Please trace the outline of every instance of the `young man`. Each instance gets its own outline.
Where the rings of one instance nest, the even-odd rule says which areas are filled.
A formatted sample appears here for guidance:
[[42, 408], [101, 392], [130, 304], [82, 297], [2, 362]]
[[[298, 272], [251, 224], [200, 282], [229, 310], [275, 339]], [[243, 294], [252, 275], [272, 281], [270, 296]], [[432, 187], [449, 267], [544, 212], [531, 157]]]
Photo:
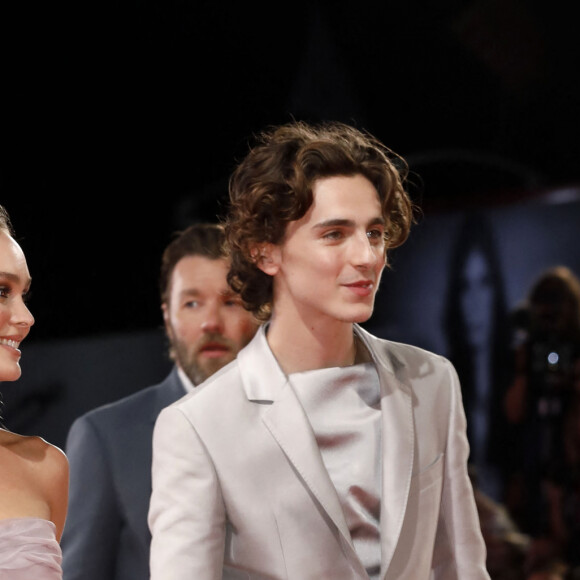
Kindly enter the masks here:
[[239, 297], [229, 287], [225, 279], [230, 265], [224, 250], [225, 235], [222, 226], [210, 224], [196, 224], [181, 232], [168, 246], [163, 254], [160, 279], [161, 303], [171, 357], [175, 363], [174, 369], [162, 383], [143, 390], [118, 402], [94, 410], [75, 421], [68, 436], [66, 448], [71, 467], [69, 511], [63, 538], [64, 576], [65, 580], [142, 580], [149, 577], [149, 555], [150, 533], [146, 523], [151, 489], [151, 439], [155, 420], [162, 408], [172, 403], [189, 392], [196, 393], [201, 383], [214, 372], [234, 359], [238, 352], [254, 336], [257, 326], [255, 318], [242, 307]]
[[151, 580], [174, 580], [234, 578], [311, 580], [392, 579], [486, 580], [485, 551], [467, 469], [468, 447], [458, 379], [448, 360], [411, 346], [380, 340], [357, 326], [372, 315], [375, 294], [386, 262], [386, 249], [405, 242], [412, 220], [412, 205], [403, 187], [404, 163], [372, 137], [340, 123], [312, 126], [297, 122], [267, 132], [236, 169], [230, 184], [231, 207], [227, 229], [233, 264], [228, 277], [249, 310], [267, 322], [233, 363], [209, 380], [195, 400], [188, 396], [161, 412], [154, 431], [153, 488], [149, 517], [152, 533]]

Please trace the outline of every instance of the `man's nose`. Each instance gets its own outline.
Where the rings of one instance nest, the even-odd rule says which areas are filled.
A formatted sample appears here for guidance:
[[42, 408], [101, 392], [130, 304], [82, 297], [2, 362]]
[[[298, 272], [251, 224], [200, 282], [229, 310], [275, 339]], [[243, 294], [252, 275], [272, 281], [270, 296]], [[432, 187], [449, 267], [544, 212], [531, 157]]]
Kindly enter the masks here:
[[379, 249], [375, 246], [373, 246], [365, 231], [364, 233], [353, 237], [353, 243], [352, 258], [353, 264], [357, 267], [370, 267], [375, 265], [378, 259]]
[[201, 327], [203, 331], [208, 333], [213, 332], [221, 332], [223, 329], [223, 317], [219, 305], [212, 304], [207, 307], [203, 321]]

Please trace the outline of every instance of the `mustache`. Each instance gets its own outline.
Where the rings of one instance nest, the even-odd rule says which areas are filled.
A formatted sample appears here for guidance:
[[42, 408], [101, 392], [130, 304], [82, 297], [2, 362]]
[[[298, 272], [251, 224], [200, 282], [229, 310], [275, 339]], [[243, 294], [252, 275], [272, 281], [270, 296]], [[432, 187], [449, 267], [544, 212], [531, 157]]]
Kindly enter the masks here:
[[197, 345], [196, 351], [198, 352], [207, 346], [216, 344], [233, 350], [234, 345], [231, 341], [222, 335], [218, 333], [210, 333], [203, 336], [199, 341]]

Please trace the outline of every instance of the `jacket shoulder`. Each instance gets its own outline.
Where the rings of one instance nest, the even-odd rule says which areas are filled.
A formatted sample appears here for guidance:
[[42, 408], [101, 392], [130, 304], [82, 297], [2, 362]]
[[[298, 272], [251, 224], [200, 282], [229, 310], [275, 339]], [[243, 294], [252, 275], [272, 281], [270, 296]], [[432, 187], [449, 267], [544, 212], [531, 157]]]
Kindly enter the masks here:
[[[132, 422], [141, 418], [149, 418], [157, 407], [159, 412], [163, 407], [173, 402], [176, 398], [172, 391], [179, 393], [171, 383], [171, 376], [161, 383], [144, 388], [120, 399], [97, 407], [87, 412], [76, 419], [73, 424], [91, 424], [94, 428], [106, 427], [113, 424], [118, 425], [126, 424], [129, 416]], [[166, 399], [171, 395], [171, 400]], [[185, 394], [182, 390], [180, 394]]]
[[415, 365], [422, 362], [446, 366], [451, 364], [447, 358], [441, 355], [423, 348], [406, 343], [398, 342], [378, 337], [363, 330], [361, 334], [369, 343], [373, 349], [381, 355], [387, 357], [394, 362], [400, 364], [411, 364]]

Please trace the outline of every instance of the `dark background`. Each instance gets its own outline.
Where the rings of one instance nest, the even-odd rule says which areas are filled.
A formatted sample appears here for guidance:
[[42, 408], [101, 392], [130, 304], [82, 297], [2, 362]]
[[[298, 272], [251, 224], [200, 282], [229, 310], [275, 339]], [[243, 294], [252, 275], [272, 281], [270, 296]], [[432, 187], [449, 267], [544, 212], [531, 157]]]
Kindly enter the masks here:
[[151, 328], [160, 324], [157, 276], [160, 255], [172, 232], [193, 220], [213, 219], [220, 211], [228, 174], [246, 150], [248, 136], [267, 125], [295, 119], [339, 119], [369, 130], [407, 159], [423, 183], [412, 192], [426, 213], [529, 196], [580, 181], [578, 134], [580, 126], [579, 40], [571, 3], [524, 1], [291, 2], [260, 5], [242, 2], [106, 1], [102, 2], [48, 3], [4, 3], [0, 27], [3, 40], [0, 201], [10, 212], [34, 279], [31, 306], [37, 321], [28, 341]]

